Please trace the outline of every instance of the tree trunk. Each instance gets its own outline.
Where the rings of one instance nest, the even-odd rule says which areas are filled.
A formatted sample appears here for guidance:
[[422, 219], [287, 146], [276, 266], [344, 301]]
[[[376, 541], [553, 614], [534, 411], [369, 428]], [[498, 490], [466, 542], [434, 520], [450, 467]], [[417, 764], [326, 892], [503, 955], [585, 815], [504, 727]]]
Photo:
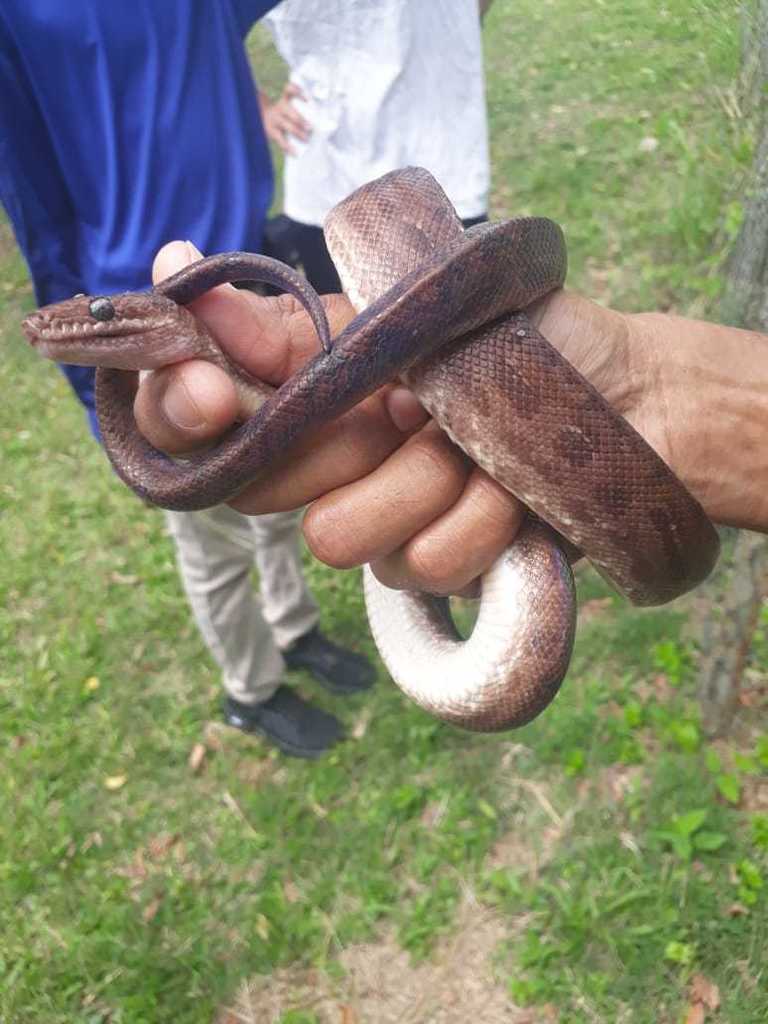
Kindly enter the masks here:
[[768, 544], [762, 535], [747, 531], [723, 531], [723, 554], [717, 570], [699, 593], [702, 612], [698, 617], [699, 671], [699, 693], [704, 731], [710, 736], [726, 734], [737, 708], [740, 685], [763, 600], [768, 594]]
[[761, 100], [760, 91], [766, 77], [766, 62], [768, 58], [768, 50], [765, 42], [768, 37], [768, 7], [760, 0], [742, 0], [741, 9], [741, 41], [742, 63], [739, 79], [739, 89], [741, 106], [746, 115], [751, 117], [760, 107]]
[[[721, 735], [728, 729], [737, 705], [740, 683], [763, 600], [768, 596], [768, 545], [762, 534], [722, 530], [724, 553], [718, 569], [700, 592], [704, 613], [699, 617], [698, 642], [700, 651], [699, 682], [704, 727], [709, 735]], [[743, 222], [726, 267], [726, 280], [720, 310], [722, 322], [768, 332], [768, 93], [768, 0], [744, 0], [742, 11], [742, 107], [755, 126], [757, 144], [752, 185], [745, 201]]]

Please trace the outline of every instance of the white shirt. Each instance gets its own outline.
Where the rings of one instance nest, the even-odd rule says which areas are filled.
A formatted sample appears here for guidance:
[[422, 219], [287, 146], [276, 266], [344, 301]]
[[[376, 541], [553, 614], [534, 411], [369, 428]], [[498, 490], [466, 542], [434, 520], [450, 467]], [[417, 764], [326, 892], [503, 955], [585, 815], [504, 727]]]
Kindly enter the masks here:
[[481, 35], [477, 0], [285, 0], [265, 18], [279, 51], [291, 70], [290, 79], [301, 87], [308, 101], [292, 101], [314, 128], [307, 144], [291, 138], [298, 156], [286, 156], [284, 178], [284, 212], [304, 224], [321, 225], [327, 212], [356, 188], [390, 170], [411, 164], [427, 168], [441, 184], [462, 218], [476, 217], [488, 212], [489, 163]]

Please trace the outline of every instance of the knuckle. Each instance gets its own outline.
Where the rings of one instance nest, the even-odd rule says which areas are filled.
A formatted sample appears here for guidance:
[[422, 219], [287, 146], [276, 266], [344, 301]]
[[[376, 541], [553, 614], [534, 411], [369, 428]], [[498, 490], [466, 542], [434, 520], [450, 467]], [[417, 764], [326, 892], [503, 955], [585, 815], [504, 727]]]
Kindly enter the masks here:
[[307, 545], [312, 553], [318, 560], [335, 569], [349, 569], [361, 564], [354, 541], [354, 535], [347, 528], [343, 518], [335, 514], [333, 508], [320, 501], [310, 506], [305, 515], [303, 523], [303, 532]]

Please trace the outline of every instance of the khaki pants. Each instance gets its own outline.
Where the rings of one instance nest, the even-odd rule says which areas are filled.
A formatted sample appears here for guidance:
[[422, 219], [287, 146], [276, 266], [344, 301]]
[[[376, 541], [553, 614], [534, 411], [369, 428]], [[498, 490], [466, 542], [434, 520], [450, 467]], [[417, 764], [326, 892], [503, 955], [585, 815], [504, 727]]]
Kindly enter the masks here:
[[[254, 517], [246, 516], [225, 505], [199, 512], [166, 512], [167, 525], [176, 545], [177, 560], [185, 590], [195, 618], [205, 642], [222, 671], [225, 692], [242, 703], [253, 704], [267, 700], [277, 688], [285, 667], [280, 651], [317, 624], [318, 610], [302, 574], [298, 537], [298, 522], [301, 512], [278, 513]], [[260, 595], [255, 592], [251, 575], [255, 564], [260, 576]]]

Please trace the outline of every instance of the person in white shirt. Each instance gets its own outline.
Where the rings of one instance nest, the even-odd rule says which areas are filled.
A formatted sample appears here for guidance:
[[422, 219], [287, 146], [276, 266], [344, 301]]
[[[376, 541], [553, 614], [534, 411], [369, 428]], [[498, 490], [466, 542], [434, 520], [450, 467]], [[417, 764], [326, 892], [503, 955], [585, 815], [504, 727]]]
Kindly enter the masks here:
[[262, 111], [268, 136], [285, 151], [283, 234], [288, 237], [309, 280], [320, 294], [342, 290], [325, 245], [321, 225], [331, 208], [361, 185], [389, 171], [407, 165], [422, 166], [436, 176], [467, 227], [487, 218], [490, 175], [480, 17], [490, 5], [490, 0], [432, 0], [428, 3], [398, 0], [283, 0], [264, 20], [291, 74], [280, 98], [273, 104], [261, 93]]

